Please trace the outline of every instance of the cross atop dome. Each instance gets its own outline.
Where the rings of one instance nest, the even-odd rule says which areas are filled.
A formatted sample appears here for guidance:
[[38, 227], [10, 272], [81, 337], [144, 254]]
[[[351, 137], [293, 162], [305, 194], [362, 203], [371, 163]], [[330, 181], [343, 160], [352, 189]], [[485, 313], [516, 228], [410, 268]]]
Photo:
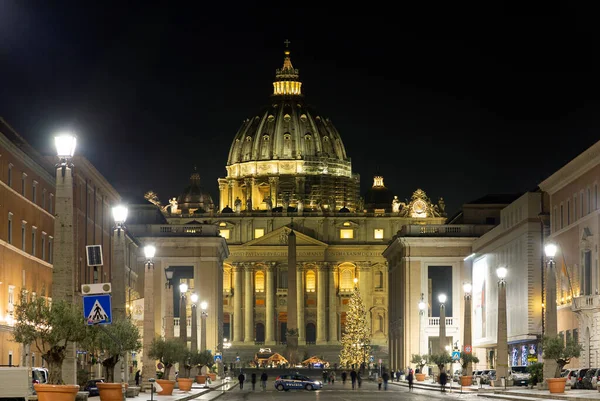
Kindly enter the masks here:
[[273, 84], [274, 88], [274, 95], [301, 95], [301, 82], [299, 82], [299, 73], [298, 69], [294, 69], [291, 62], [289, 46], [290, 42], [287, 38], [284, 42], [285, 46], [283, 67], [280, 69], [276, 69], [276, 80]]

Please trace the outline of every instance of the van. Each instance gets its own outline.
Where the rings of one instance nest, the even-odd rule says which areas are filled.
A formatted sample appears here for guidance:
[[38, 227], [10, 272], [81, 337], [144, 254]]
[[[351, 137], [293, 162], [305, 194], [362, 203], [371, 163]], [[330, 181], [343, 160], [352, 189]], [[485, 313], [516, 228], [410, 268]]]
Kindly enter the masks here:
[[48, 382], [48, 370], [45, 368], [37, 367], [39, 368], [32, 368], [32, 383], [37, 384], [44, 384]]

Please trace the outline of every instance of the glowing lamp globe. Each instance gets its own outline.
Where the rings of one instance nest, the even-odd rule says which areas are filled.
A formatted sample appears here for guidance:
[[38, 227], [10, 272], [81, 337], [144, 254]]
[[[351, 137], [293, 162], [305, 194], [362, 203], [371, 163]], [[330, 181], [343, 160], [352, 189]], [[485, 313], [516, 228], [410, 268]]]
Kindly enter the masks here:
[[545, 247], [545, 254], [548, 258], [553, 259], [556, 254], [557, 250], [557, 246], [556, 245], [552, 243], [548, 243]]
[[197, 302], [199, 298], [197, 294], [195, 293], [191, 295], [191, 300], [193, 303], [197, 303]]
[[496, 271], [498, 278], [502, 279], [506, 278], [507, 274], [508, 271], [506, 267], [498, 267]]
[[187, 292], [188, 290], [188, 285], [185, 283], [181, 283], [179, 286], [180, 292], [183, 294]]
[[443, 304], [444, 303], [446, 302], [447, 298], [448, 297], [444, 294], [439, 294], [438, 297], [438, 301]]
[[68, 133], [64, 133], [59, 135], [55, 136], [55, 145], [58, 157], [62, 159], [68, 159], [73, 157], [76, 145], [76, 137], [72, 134]]
[[205, 301], [203, 301], [200, 305], [202, 310], [206, 310], [208, 306], [207, 302]]
[[465, 293], [471, 293], [472, 289], [472, 287], [471, 283], [464, 283], [463, 285], [463, 289]]
[[144, 254], [147, 259], [152, 259], [155, 255], [156, 249], [154, 246], [150, 245], [146, 245], [144, 248]]
[[120, 224], [125, 223], [126, 219], [127, 219], [128, 211], [127, 207], [126, 207], [122, 205], [119, 205], [112, 208], [112, 210], [113, 218], [116, 224]]

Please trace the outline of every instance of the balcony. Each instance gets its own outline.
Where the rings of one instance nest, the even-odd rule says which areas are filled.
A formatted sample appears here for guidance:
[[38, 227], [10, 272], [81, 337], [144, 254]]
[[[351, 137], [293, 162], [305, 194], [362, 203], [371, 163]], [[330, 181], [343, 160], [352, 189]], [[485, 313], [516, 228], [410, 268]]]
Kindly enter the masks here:
[[[429, 317], [428, 320], [428, 326], [439, 326], [440, 324], [440, 318], [438, 317]], [[455, 324], [454, 324], [456, 319], [452, 317], [446, 317], [445, 319], [447, 328], [449, 326], [454, 326]], [[458, 327], [458, 322], [456, 322], [456, 327], [457, 325]]]
[[582, 295], [584, 296], [574, 297], [571, 307], [574, 312], [591, 311], [600, 311], [600, 295]]
[[[176, 338], [180, 337], [180, 318], [174, 318], [174, 335]], [[187, 339], [191, 338], [192, 333], [191, 326], [191, 318], [187, 318]]]
[[404, 225], [398, 234], [399, 236], [416, 237], [426, 236], [443, 237], [479, 237], [495, 226], [491, 225], [440, 225], [428, 224], [426, 225]]
[[[435, 337], [439, 335], [440, 325], [440, 317], [426, 317], [423, 322], [425, 334], [429, 336]], [[449, 338], [453, 336], [455, 337], [459, 336], [460, 330], [460, 319], [456, 317], [445, 317], [446, 327], [446, 334]]]

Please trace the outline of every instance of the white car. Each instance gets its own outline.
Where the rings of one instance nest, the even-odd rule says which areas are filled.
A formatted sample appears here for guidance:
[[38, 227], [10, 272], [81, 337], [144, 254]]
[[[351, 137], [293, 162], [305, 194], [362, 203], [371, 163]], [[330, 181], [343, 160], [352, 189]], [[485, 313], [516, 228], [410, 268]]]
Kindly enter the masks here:
[[570, 369], [566, 377], [567, 377], [567, 381], [566, 384], [571, 385], [569, 386], [573, 387], [577, 379], [579, 369]]

